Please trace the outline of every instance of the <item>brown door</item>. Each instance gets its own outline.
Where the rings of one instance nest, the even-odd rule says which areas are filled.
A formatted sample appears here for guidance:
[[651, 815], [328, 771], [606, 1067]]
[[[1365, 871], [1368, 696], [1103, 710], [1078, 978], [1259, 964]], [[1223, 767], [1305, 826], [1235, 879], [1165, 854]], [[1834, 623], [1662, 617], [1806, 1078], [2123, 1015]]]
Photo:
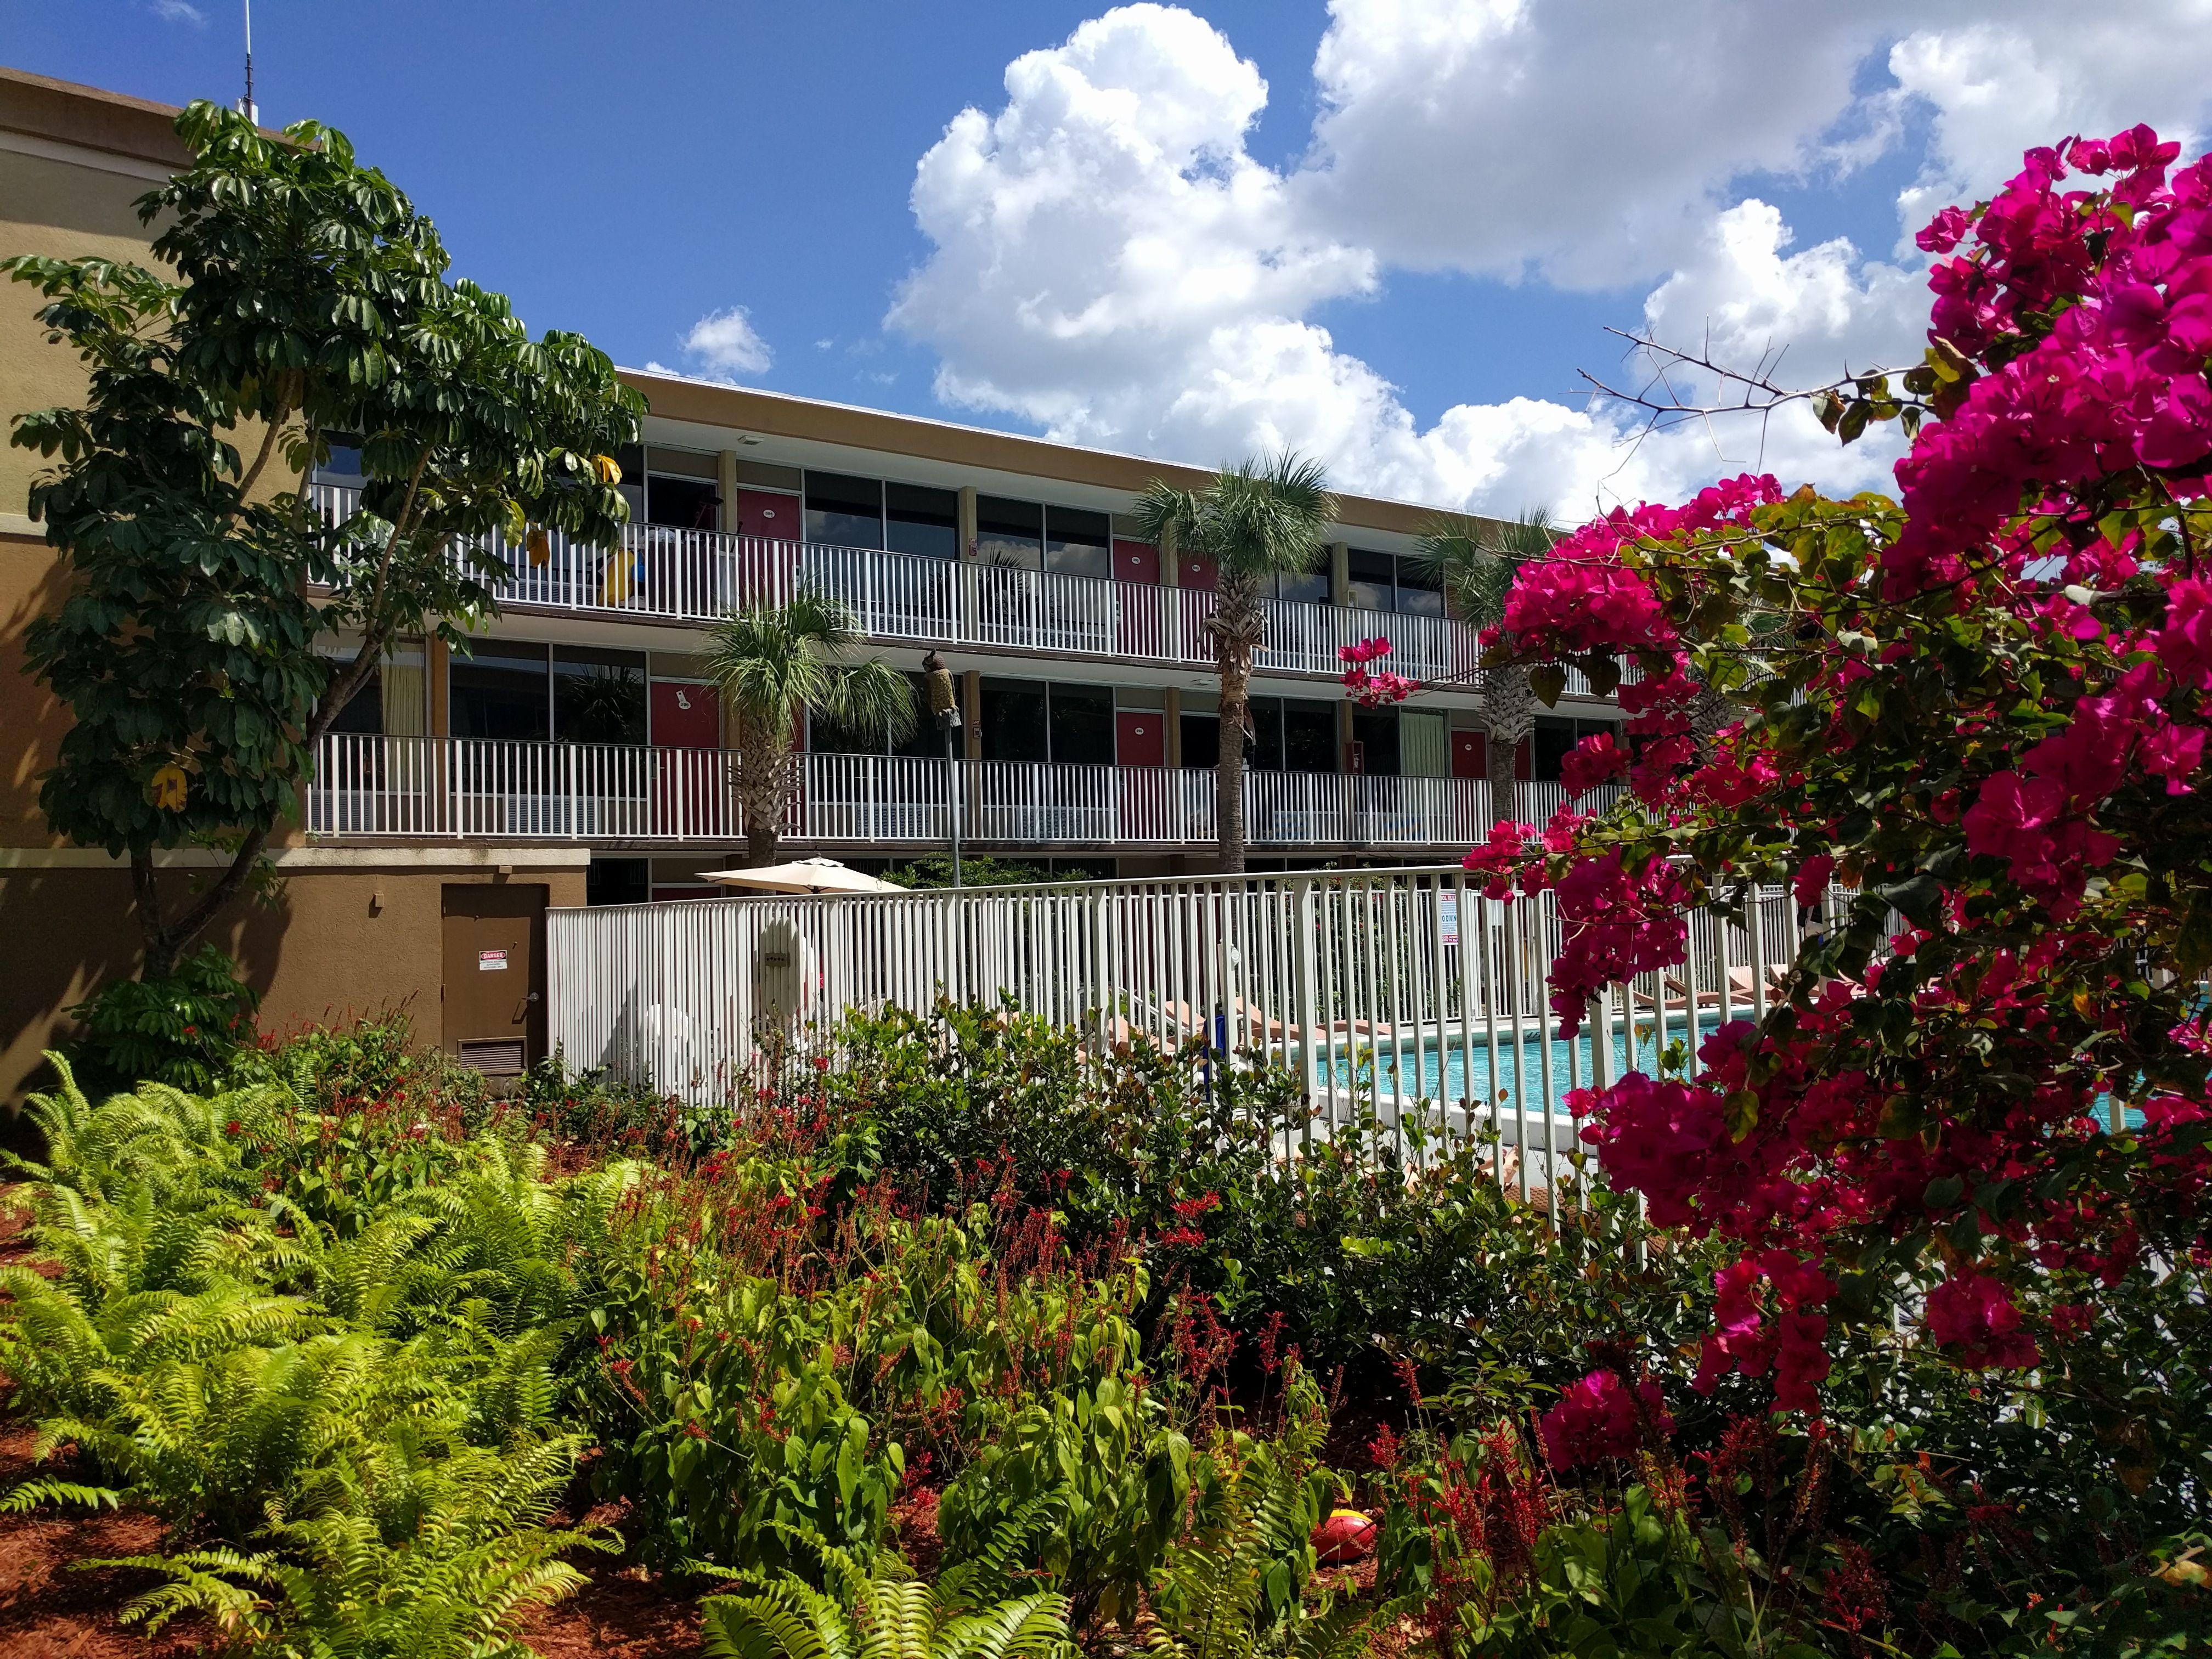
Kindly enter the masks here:
[[449, 884], [443, 888], [443, 1048], [493, 1076], [518, 1074], [544, 1054], [545, 1027], [544, 943], [548, 890], [544, 884]]

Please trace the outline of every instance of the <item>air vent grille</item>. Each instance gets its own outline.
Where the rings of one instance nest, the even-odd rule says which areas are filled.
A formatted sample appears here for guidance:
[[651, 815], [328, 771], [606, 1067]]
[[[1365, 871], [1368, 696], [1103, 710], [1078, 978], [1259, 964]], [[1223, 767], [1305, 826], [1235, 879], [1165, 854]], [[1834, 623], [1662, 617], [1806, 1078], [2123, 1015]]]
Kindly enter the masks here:
[[507, 1039], [463, 1041], [459, 1046], [459, 1061], [464, 1066], [491, 1077], [517, 1076], [526, 1070], [526, 1050], [523, 1038]]

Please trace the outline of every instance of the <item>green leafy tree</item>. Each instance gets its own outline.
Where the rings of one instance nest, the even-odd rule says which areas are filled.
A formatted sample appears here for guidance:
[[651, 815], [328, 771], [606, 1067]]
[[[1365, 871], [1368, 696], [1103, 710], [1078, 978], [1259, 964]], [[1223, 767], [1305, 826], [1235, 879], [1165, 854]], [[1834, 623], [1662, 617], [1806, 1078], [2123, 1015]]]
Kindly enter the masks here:
[[904, 674], [879, 660], [843, 660], [864, 638], [858, 618], [842, 601], [818, 592], [801, 592], [783, 605], [750, 608], [729, 616], [714, 629], [709, 655], [712, 671], [736, 724], [739, 794], [744, 813], [747, 866], [773, 864], [793, 789], [799, 722], [809, 713], [820, 714], [860, 738], [904, 739], [915, 728], [916, 714], [912, 687]]
[[[198, 101], [178, 117], [191, 165], [138, 203], [163, 270], [102, 258], [15, 258], [0, 267], [39, 290], [50, 341], [76, 351], [89, 375], [86, 404], [18, 416], [11, 441], [55, 462], [33, 486], [29, 505], [65, 558], [70, 596], [28, 630], [28, 666], [75, 717], [40, 793], [47, 821], [70, 840], [130, 858], [149, 979], [164, 979], [257, 869], [265, 843], [310, 781], [316, 745], [396, 637], [428, 632], [457, 642], [496, 608], [492, 585], [504, 568], [480, 538], [499, 527], [520, 538], [552, 526], [585, 541], [611, 544], [627, 514], [609, 452], [635, 437], [642, 405], [605, 356], [574, 333], [531, 338], [503, 297], [446, 276], [449, 260], [433, 226], [381, 173], [359, 165], [344, 135], [308, 121], [272, 140], [234, 112]], [[358, 434], [369, 480], [358, 510], [334, 526], [312, 509], [307, 480], [335, 433]], [[192, 842], [226, 848], [230, 864], [179, 909], [167, 908], [155, 883], [155, 852]], [[324, 647], [343, 639], [355, 654], [334, 666]]]
[[[1485, 629], [1500, 624], [1516, 573], [1526, 563], [1546, 556], [1556, 536], [1547, 507], [1537, 507], [1504, 523], [1456, 514], [1437, 514], [1425, 523], [1418, 541], [1418, 555], [1426, 569], [1443, 582], [1459, 617], [1471, 627]], [[1526, 666], [1504, 664], [1484, 670], [1480, 688], [1487, 732], [1486, 763], [1494, 822], [1518, 818], [1516, 757], [1521, 743], [1534, 732], [1537, 699]]]
[[1244, 767], [1243, 737], [1250, 732], [1249, 686], [1255, 654], [1264, 639], [1267, 599], [1277, 574], [1310, 572], [1321, 562], [1337, 507], [1321, 464], [1286, 451], [1271, 460], [1249, 460], [1224, 469], [1201, 491], [1180, 490], [1156, 479], [1140, 499], [1136, 511], [1142, 535], [1158, 543], [1171, 537], [1177, 550], [1213, 561], [1218, 573], [1218, 601], [1207, 626], [1213, 637], [1219, 684], [1220, 744], [1217, 768], [1218, 867], [1225, 873], [1241, 873], [1245, 866], [1246, 839], [1242, 787]]

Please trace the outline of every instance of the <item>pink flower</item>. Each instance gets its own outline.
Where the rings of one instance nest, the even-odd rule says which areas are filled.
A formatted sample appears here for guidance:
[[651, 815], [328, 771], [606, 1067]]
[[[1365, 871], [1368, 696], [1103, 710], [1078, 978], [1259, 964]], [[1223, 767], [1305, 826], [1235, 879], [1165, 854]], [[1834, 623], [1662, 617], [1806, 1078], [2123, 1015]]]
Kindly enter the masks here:
[[2004, 1285], [1971, 1268], [1933, 1288], [1926, 1299], [1926, 1319], [1929, 1331], [1937, 1342], [1955, 1349], [1960, 1363], [1974, 1368], [2024, 1369], [2037, 1364], [2040, 1357], [2037, 1344], [2024, 1328], [2024, 1320]]
[[1652, 1437], [1663, 1439], [1674, 1427], [1656, 1382], [1646, 1377], [1632, 1390], [1612, 1369], [1598, 1369], [1563, 1391], [1558, 1401], [1540, 1418], [1538, 1427], [1547, 1460], [1560, 1472], [1606, 1459], [1631, 1456], [1645, 1443], [1648, 1429]]
[[1955, 206], [1947, 206], [1940, 211], [1932, 221], [1915, 236], [1916, 245], [1924, 252], [1937, 254], [1948, 254], [1966, 237], [1972, 227], [1972, 221], [1966, 211]]
[[1608, 732], [1583, 739], [1561, 762], [1561, 781], [1566, 794], [1577, 797], [1626, 773], [1630, 757]]
[[1832, 855], [1822, 854], [1808, 858], [1794, 875], [1792, 885], [1794, 901], [1800, 908], [1811, 908], [1819, 902], [1831, 882], [1836, 862]]

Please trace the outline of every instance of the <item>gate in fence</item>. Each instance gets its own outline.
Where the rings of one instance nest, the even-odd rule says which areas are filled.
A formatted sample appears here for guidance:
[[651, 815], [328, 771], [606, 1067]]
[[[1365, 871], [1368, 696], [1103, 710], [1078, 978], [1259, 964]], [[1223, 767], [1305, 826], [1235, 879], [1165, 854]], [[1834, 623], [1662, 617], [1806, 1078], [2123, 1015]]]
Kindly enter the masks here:
[[1084, 1025], [1101, 1042], [1202, 1042], [1231, 1056], [1287, 1067], [1299, 1081], [1312, 1116], [1285, 1133], [1309, 1141], [1365, 1112], [1399, 1134], [1495, 1135], [1499, 1179], [1554, 1193], [1561, 1157], [1577, 1146], [1567, 1092], [1644, 1069], [1677, 1042], [1692, 1072], [1702, 1036], [1730, 1019], [1760, 1015], [1807, 930], [1834, 913], [1835, 893], [1813, 915], [1799, 911], [1785, 889], [1766, 889], [1740, 924], [1708, 911], [1692, 915], [1687, 961], [1607, 992], [1571, 1038], [1548, 1012], [1543, 978], [1561, 943], [1552, 895], [1494, 902], [1453, 867], [1111, 881], [881, 894], [742, 898], [553, 911], [548, 920], [550, 1036], [572, 1066], [597, 1066], [702, 1106], [733, 1100], [770, 1048], [830, 1033], [848, 1012], [1002, 1001], [1055, 1022]]

